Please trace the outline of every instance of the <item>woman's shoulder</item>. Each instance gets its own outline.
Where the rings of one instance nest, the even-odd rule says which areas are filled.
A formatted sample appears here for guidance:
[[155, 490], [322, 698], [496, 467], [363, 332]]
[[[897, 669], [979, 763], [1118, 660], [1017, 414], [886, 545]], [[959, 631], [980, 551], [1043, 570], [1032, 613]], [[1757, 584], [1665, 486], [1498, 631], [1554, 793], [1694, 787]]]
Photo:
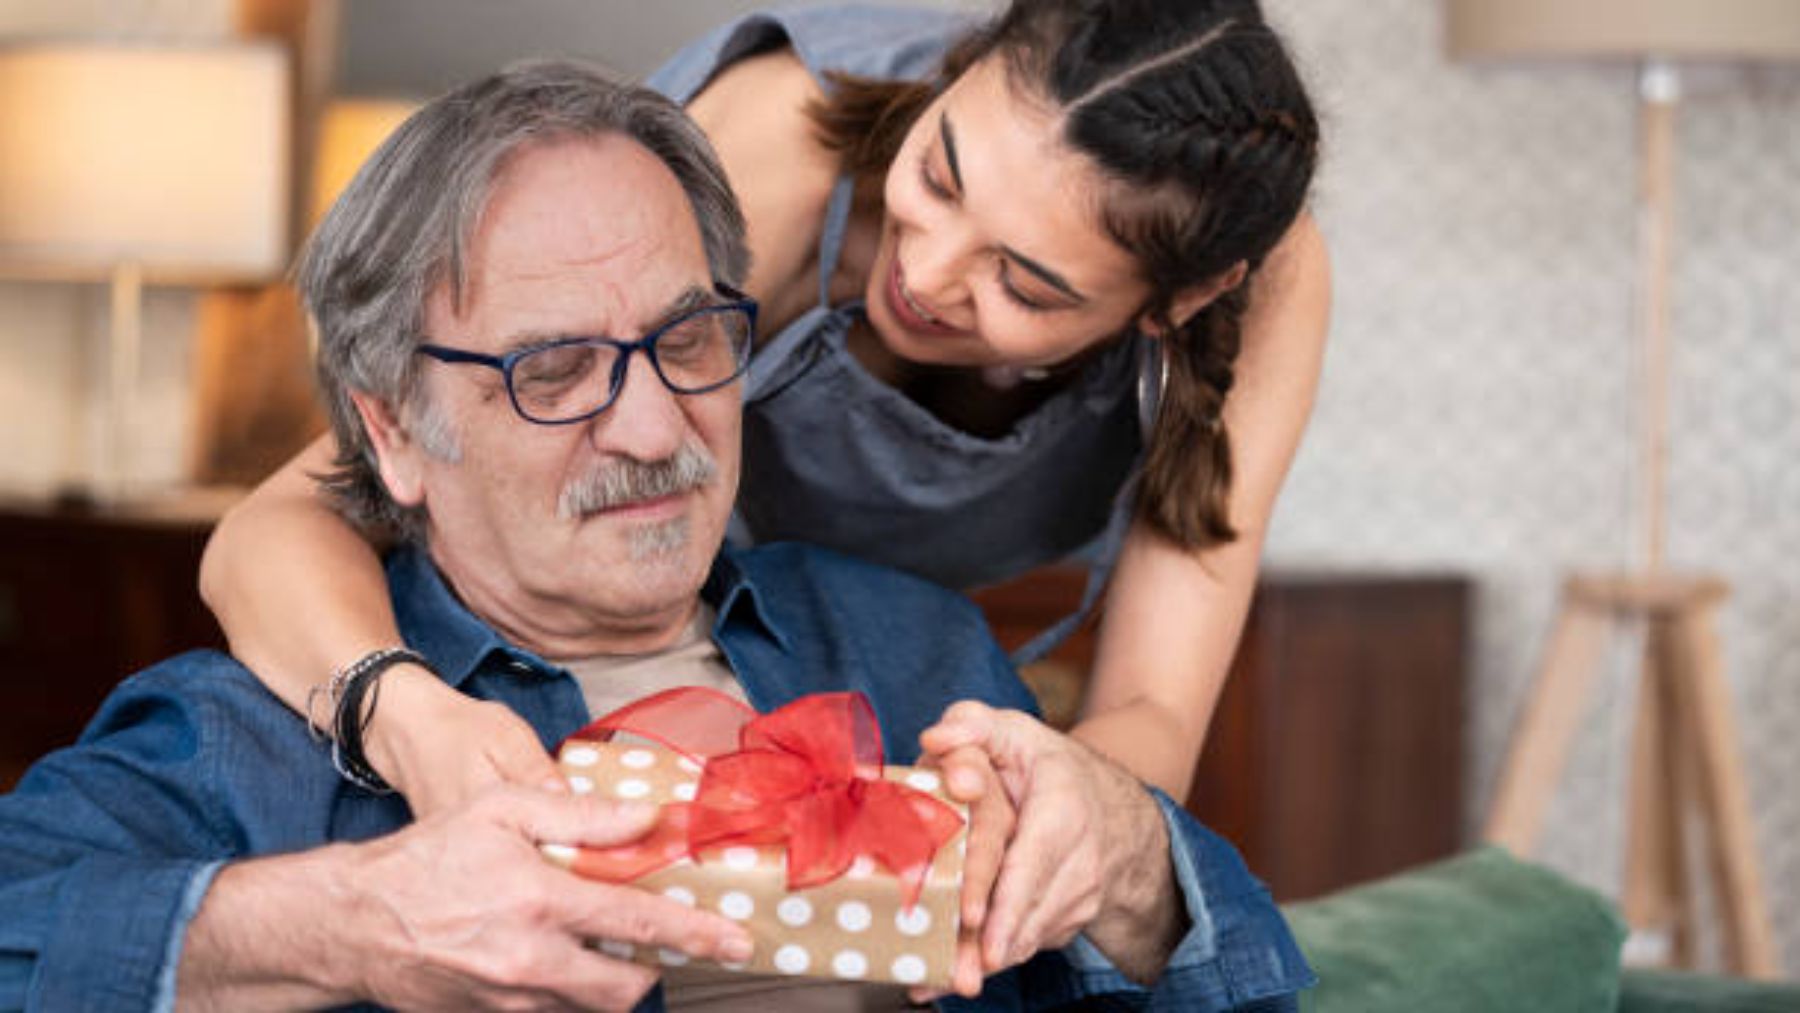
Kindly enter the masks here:
[[720, 73], [688, 106], [688, 112], [705, 133], [719, 157], [745, 215], [753, 258], [746, 289], [764, 304], [765, 318], [773, 323], [792, 315], [788, 305], [811, 272], [820, 225], [838, 169], [838, 157], [821, 142], [805, 109], [823, 94], [792, 52], [784, 48], [745, 58]]
[[774, 49], [789, 48], [822, 88], [829, 73], [838, 72], [883, 79], [921, 79], [932, 74], [950, 43], [976, 23], [971, 13], [949, 9], [872, 4], [836, 4], [790, 7], [753, 13], [726, 23], [684, 47], [647, 79], [647, 85], [684, 104], [699, 93], [724, 69], [745, 58]]
[[817, 77], [833, 71], [880, 79], [919, 80], [934, 74], [948, 46], [977, 23], [972, 13], [945, 8], [867, 4], [842, 4], [791, 9], [785, 23], [792, 43], [804, 63]]

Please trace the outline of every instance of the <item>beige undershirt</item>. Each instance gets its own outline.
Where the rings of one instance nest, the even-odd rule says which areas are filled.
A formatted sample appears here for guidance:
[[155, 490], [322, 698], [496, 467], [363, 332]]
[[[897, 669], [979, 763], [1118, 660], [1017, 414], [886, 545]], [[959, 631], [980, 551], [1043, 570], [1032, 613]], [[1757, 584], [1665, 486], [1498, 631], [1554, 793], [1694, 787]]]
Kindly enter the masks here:
[[[756, 976], [704, 968], [686, 967], [666, 969], [662, 976], [668, 1009], [696, 1013], [722, 1013], [737, 1010], [779, 1010], [794, 1013], [865, 1013], [911, 1009], [902, 986], [838, 982], [818, 979]], [[591, 715], [602, 716], [644, 696], [680, 686], [706, 686], [745, 701], [742, 688], [709, 634], [715, 619], [715, 610], [703, 601], [694, 618], [672, 646], [648, 655], [599, 656], [562, 662], [579, 684]]]

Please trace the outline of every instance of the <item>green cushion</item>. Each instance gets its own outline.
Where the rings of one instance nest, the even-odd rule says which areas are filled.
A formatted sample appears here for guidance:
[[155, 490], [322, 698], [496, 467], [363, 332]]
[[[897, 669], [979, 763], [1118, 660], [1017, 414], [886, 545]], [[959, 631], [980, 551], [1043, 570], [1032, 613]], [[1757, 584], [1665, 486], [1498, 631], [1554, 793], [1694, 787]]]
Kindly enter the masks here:
[[1384, 880], [1283, 908], [1299, 942], [1321, 981], [1301, 998], [1304, 1013], [1392, 1013], [1396, 1011], [1612, 1013], [1618, 998], [1620, 948], [1626, 931], [1609, 900], [1544, 868], [1515, 860], [1502, 850], [1486, 848]]
[[1618, 1013], [1776, 1013], [1793, 1013], [1800, 1010], [1800, 983], [1778, 983], [1756, 982], [1718, 976], [1666, 971], [1632, 970], [1622, 973]]

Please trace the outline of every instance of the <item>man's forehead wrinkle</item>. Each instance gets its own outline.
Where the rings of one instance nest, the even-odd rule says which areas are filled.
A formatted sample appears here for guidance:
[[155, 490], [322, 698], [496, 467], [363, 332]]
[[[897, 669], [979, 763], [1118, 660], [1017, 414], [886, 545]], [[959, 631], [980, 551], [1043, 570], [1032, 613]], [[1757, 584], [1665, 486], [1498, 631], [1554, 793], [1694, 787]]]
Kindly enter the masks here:
[[615, 242], [611, 249], [594, 252], [588, 256], [571, 258], [568, 263], [572, 265], [584, 267], [603, 267], [621, 258], [635, 255], [640, 256], [649, 256], [653, 251], [657, 244], [647, 237], [637, 237]]

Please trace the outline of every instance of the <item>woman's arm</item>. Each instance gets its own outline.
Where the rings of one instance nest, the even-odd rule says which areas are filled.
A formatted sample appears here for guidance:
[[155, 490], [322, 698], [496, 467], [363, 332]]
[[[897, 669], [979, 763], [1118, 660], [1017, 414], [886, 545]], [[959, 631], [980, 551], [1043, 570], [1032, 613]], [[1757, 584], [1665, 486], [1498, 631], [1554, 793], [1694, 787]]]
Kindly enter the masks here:
[[[304, 715], [309, 692], [337, 670], [373, 650], [402, 644], [377, 552], [329, 503], [313, 475], [330, 470], [335, 448], [329, 437], [321, 437], [225, 515], [210, 539], [201, 562], [200, 593], [224, 629], [232, 653], [293, 709]], [[448, 807], [496, 780], [560, 788], [562, 780], [530, 727], [504, 707], [468, 699], [417, 665], [397, 665], [382, 675], [382, 705], [364, 740], [369, 759], [378, 772], [405, 795], [417, 816]]]
[[1267, 524], [1311, 409], [1321, 368], [1330, 307], [1330, 265], [1325, 245], [1311, 216], [1303, 216], [1261, 267], [1245, 320], [1236, 381], [1224, 409], [1235, 468], [1229, 518], [1239, 533], [1237, 541], [1199, 551], [1181, 548], [1138, 523], [1129, 534], [1107, 595], [1096, 660], [1081, 718], [1073, 734], [1178, 800], [1185, 798], [1212, 713], [1233, 657], [1254, 586]]
[[321, 436], [226, 514], [210, 537], [200, 567], [200, 594], [223, 627], [233, 655], [259, 675], [270, 690], [297, 712], [305, 713], [307, 692], [327, 674], [372, 650], [401, 643], [377, 552], [382, 546], [373, 546], [334, 510], [313, 475], [331, 470], [335, 448], [330, 436]]
[[[1325, 249], [1311, 218], [1301, 219], [1264, 266], [1247, 319], [1236, 384], [1226, 408], [1236, 467], [1230, 514], [1240, 538], [1203, 551], [1184, 550], [1140, 524], [1130, 532], [1108, 593], [1096, 664], [1081, 719], [1072, 734], [1143, 781], [1184, 800], [1220, 688], [1230, 665], [1254, 585], [1267, 521], [1309, 414], [1320, 370], [1329, 311], [1329, 265]], [[995, 879], [986, 907], [964, 895], [965, 928], [979, 934], [985, 972], [991, 973], [1067, 936], [1087, 922], [1093, 910], [1083, 902], [1102, 888], [1092, 868], [1079, 869], [1071, 836], [1052, 827], [1059, 807], [1033, 803], [1034, 786], [1007, 786], [1017, 816], [1009, 840], [1057, 843], [1016, 853], [1010, 842], [996, 874], [983, 868], [982, 877]], [[928, 757], [941, 758], [952, 747], [971, 744], [945, 731], [954, 724], [948, 715], [920, 737]], [[967, 775], [946, 771], [953, 788]]]

